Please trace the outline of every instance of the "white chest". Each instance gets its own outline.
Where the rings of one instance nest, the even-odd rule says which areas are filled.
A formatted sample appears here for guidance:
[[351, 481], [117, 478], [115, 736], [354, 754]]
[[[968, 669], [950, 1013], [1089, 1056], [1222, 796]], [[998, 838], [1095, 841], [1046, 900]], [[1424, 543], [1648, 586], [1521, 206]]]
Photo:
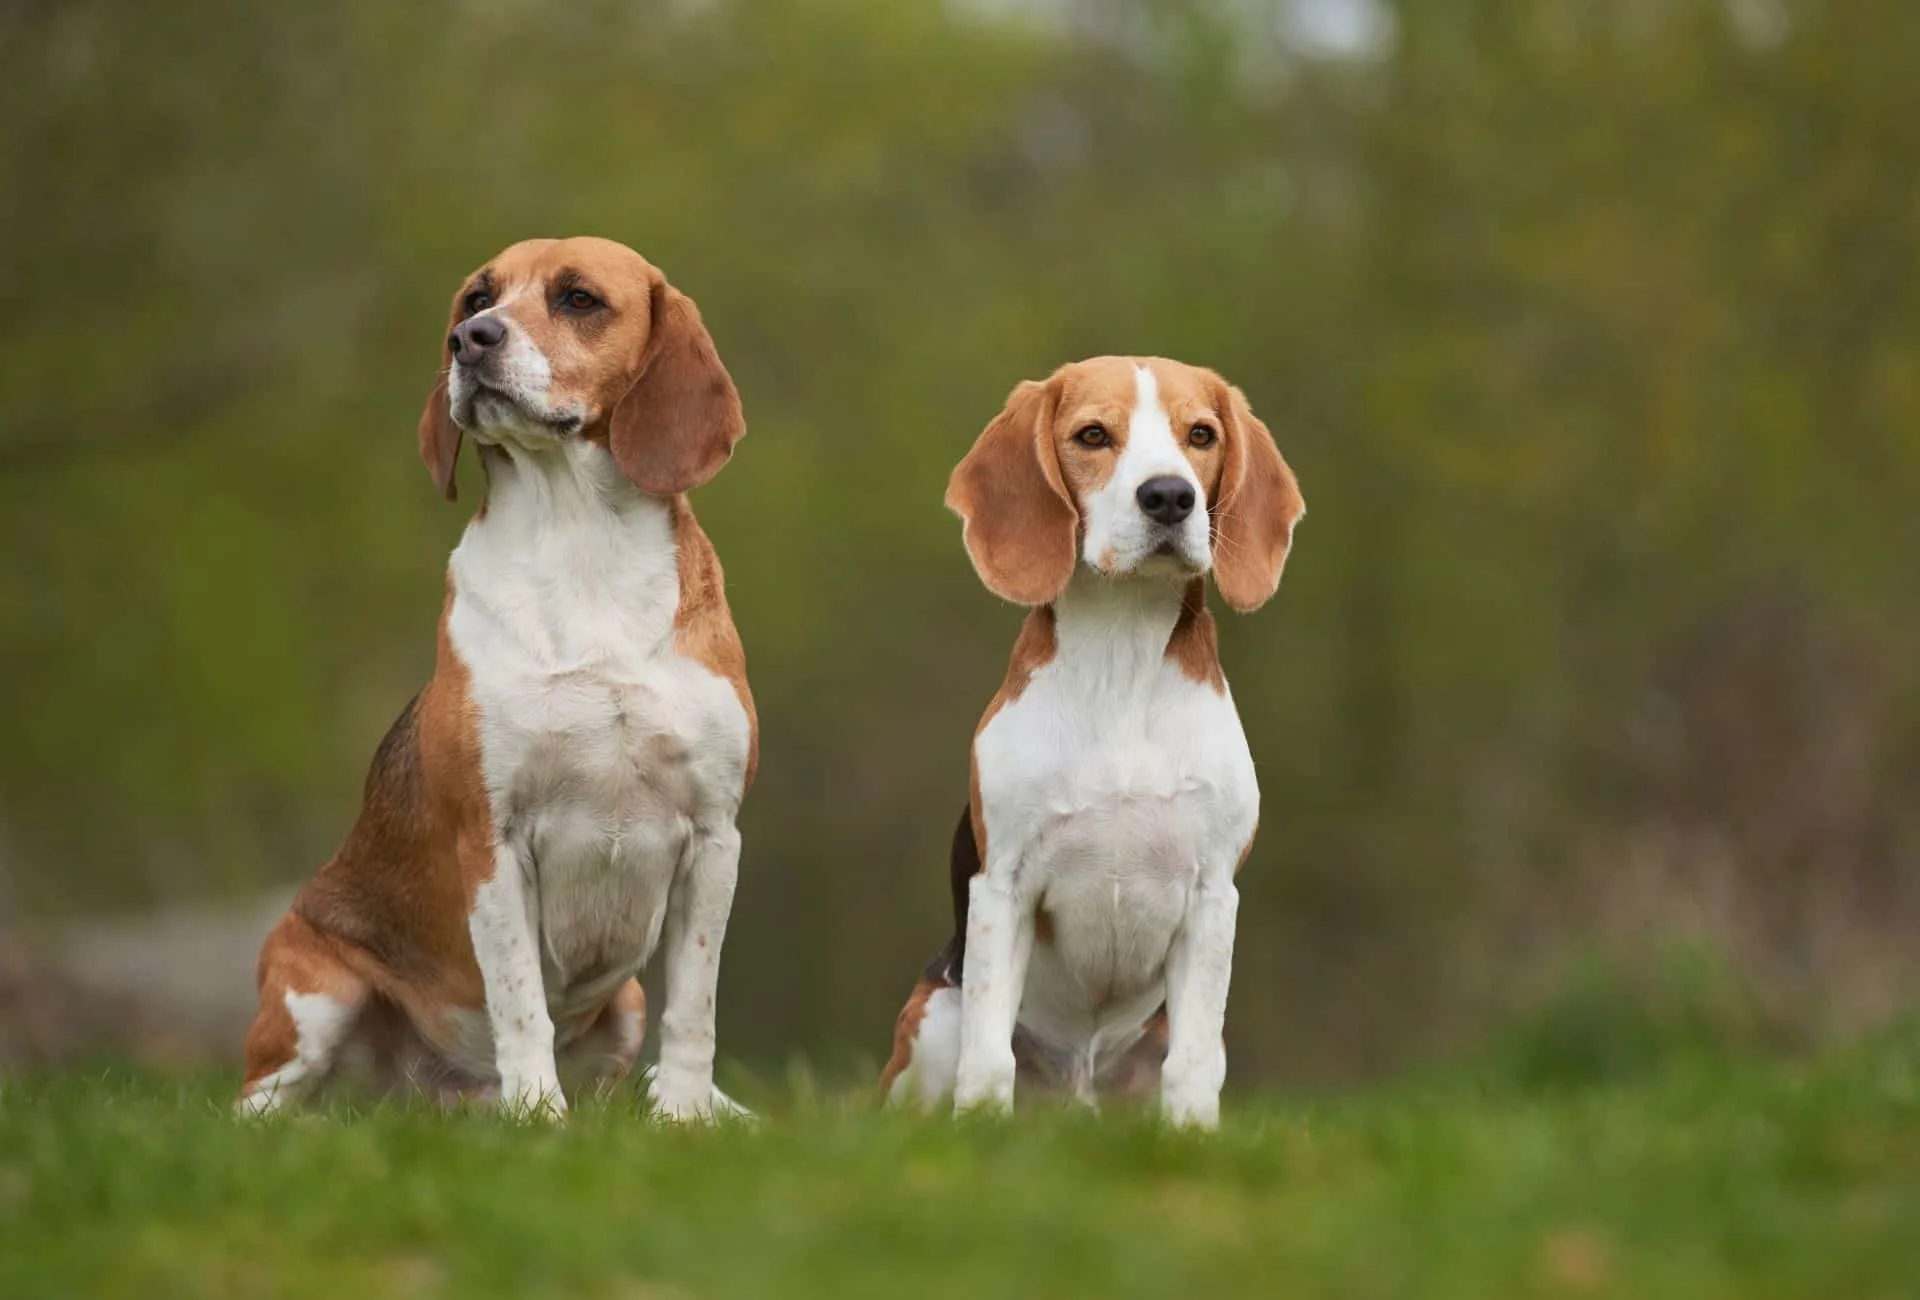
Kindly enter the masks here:
[[670, 886], [692, 827], [731, 819], [741, 795], [748, 747], [748, 720], [731, 684], [673, 650], [679, 580], [671, 513], [664, 503], [625, 490], [598, 448], [573, 443], [571, 453], [494, 466], [488, 510], [469, 529], [452, 558], [453, 601], [447, 632], [469, 672], [485, 781], [497, 833], [529, 875], [537, 903], [547, 987], [557, 1009], [598, 996], [644, 962], [658, 941]]
[[1053, 937], [1046, 953], [1038, 953], [1029, 995], [1048, 998], [1050, 983], [1067, 982], [1071, 990], [1051, 990], [1089, 1008], [1156, 994], [1168, 952], [1203, 872], [1231, 874], [1258, 816], [1258, 790], [1244, 733], [1228, 693], [1189, 678], [1164, 652], [1176, 610], [1069, 607], [1062, 603], [1056, 657], [1034, 672], [1025, 690], [991, 719], [975, 741], [988, 851], [987, 870], [1006, 873], [1018, 895], [1046, 917]]

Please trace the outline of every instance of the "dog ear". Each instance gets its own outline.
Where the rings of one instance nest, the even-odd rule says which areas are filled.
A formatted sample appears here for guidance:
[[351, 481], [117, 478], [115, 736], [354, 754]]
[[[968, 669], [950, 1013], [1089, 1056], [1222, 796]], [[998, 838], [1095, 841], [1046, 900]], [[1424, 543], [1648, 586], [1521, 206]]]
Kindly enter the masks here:
[[1220, 380], [1224, 393], [1220, 404], [1226, 433], [1226, 457], [1216, 503], [1212, 508], [1215, 583], [1227, 603], [1240, 612], [1251, 612], [1265, 603], [1277, 590], [1297, 522], [1306, 511], [1296, 478], [1279, 451], [1267, 426], [1254, 416], [1242, 391]]
[[1029, 606], [1052, 603], [1064, 591], [1076, 567], [1079, 517], [1063, 478], [1051, 432], [1057, 385], [1028, 381], [1015, 388], [1001, 413], [989, 424], [953, 472], [946, 494], [946, 504], [962, 518], [964, 546], [984, 585], [1004, 599]]
[[436, 485], [446, 500], [451, 502], [457, 499], [456, 470], [463, 437], [462, 431], [451, 417], [448, 393], [448, 372], [451, 362], [450, 354], [443, 351], [442, 365], [435, 385], [428, 397], [419, 422], [418, 435], [421, 456]]
[[610, 414], [609, 449], [623, 472], [642, 491], [657, 497], [689, 491], [715, 476], [746, 432], [740, 397], [692, 300], [672, 287], [656, 271], [649, 297], [650, 325], [636, 381]]
[[463, 291], [456, 291], [449, 309], [448, 322], [443, 330], [441, 356], [435, 384], [428, 397], [419, 422], [418, 435], [421, 457], [441, 494], [450, 503], [457, 499], [456, 471], [464, 434], [451, 417], [448, 383], [452, 362], [449, 340], [454, 326], [460, 320]]

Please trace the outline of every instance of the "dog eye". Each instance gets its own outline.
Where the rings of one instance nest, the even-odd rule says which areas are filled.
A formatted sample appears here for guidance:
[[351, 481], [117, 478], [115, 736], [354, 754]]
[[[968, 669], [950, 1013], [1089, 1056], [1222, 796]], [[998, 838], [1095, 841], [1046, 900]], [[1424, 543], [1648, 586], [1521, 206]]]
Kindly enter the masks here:
[[599, 299], [590, 292], [580, 288], [572, 288], [562, 295], [561, 304], [565, 309], [575, 312], [585, 312], [590, 311], [602, 305]]
[[1095, 449], [1111, 446], [1111, 436], [1102, 425], [1095, 423], [1082, 427], [1072, 435], [1074, 441], [1085, 447]]
[[467, 316], [471, 316], [487, 309], [494, 305], [494, 300], [491, 294], [483, 289], [477, 289], [467, 294], [463, 302], [463, 310]]
[[1196, 424], [1189, 429], [1188, 440], [1190, 445], [1196, 448], [1204, 448], [1212, 446], [1217, 440], [1218, 436], [1217, 431], [1207, 424]]

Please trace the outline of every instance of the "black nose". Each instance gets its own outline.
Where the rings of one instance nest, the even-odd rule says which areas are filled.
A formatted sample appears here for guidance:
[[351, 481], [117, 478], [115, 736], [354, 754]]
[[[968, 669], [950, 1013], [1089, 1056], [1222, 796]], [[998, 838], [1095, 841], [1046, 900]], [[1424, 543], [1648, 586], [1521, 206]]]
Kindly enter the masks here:
[[469, 364], [475, 362], [504, 342], [507, 332], [505, 326], [496, 317], [478, 316], [462, 322], [454, 328], [448, 339], [448, 346], [453, 358]]
[[1141, 509], [1148, 517], [1161, 524], [1171, 526], [1183, 521], [1191, 514], [1196, 502], [1196, 491], [1190, 482], [1178, 476], [1164, 475], [1149, 479], [1137, 489], [1136, 498]]

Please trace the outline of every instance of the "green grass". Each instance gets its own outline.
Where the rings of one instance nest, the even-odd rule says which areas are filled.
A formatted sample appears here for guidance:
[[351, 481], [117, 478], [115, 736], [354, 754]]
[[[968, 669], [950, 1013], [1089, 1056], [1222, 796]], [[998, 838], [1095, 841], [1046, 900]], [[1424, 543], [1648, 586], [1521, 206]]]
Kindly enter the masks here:
[[1006, 1296], [1398, 1296], [1845, 1297], [1920, 1296], [1920, 1040], [1908, 1038], [1800, 1064], [1692, 1060], [1600, 1086], [1540, 1087], [1441, 1080], [1315, 1103], [1234, 1098], [1224, 1131], [1210, 1140], [1169, 1134], [1141, 1121], [1042, 1111], [1006, 1123], [914, 1120], [821, 1101], [788, 1100], [756, 1131], [666, 1131], [640, 1121], [630, 1099], [584, 1108], [559, 1130], [413, 1111], [336, 1112], [246, 1128], [226, 1118], [212, 1089], [119, 1076], [16, 1082], [0, 1093], [0, 1297], [209, 1296], [695, 1297], [994, 1298]]

